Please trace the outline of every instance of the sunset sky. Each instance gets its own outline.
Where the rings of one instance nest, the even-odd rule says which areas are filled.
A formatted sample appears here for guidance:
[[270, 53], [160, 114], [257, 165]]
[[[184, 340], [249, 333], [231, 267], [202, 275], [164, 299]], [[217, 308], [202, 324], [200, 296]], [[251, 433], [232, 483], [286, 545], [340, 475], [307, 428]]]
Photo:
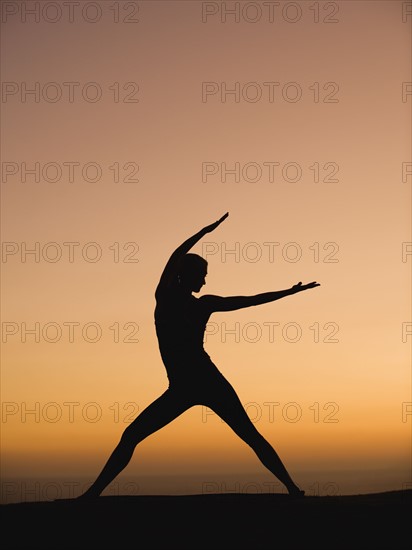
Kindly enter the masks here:
[[[411, 485], [411, 361], [412, 323], [411, 300], [411, 107], [412, 103], [411, 42], [412, 2], [396, 1], [204, 2], [171, 0], [127, 2], [2, 2], [1, 39], [2, 92], [1, 179], [2, 461], [2, 501], [22, 499], [21, 480], [94, 480], [128, 423], [167, 388], [168, 382], [159, 352], [154, 327], [154, 291], [166, 261], [180, 242], [229, 211], [228, 219], [192, 249], [209, 261], [207, 283], [200, 294], [245, 295], [288, 288], [300, 281], [321, 283], [315, 289], [254, 308], [212, 316], [204, 348], [236, 390], [258, 430], [272, 443], [297, 483], [325, 495], [330, 487], [342, 494], [398, 489]], [[196, 406], [141, 444], [120, 479], [135, 481], [141, 493], [198, 493], [225, 486], [256, 484], [255, 490], [265, 490], [274, 479], [252, 452], [214, 413]]]

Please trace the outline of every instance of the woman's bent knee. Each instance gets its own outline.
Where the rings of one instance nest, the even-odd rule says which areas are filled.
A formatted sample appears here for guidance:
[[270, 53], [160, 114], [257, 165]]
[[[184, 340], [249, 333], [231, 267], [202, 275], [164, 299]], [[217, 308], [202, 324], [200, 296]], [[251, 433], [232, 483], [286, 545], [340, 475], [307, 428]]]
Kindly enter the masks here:
[[121, 437], [120, 443], [129, 447], [133, 447], [137, 445], [141, 439], [138, 435], [137, 430], [132, 428], [134, 427], [130, 424], [124, 431]]
[[245, 438], [244, 439], [250, 447], [257, 451], [262, 450], [266, 448], [268, 444], [267, 440], [253, 427], [253, 429], [248, 430], [248, 433], [247, 433]]

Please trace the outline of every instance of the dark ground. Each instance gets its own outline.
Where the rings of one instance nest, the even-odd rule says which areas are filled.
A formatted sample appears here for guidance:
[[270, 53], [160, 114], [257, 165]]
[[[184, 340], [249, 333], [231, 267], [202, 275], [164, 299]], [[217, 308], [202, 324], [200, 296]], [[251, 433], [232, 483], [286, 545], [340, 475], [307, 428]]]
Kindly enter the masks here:
[[216, 550], [302, 549], [349, 550], [380, 549], [385, 550], [412, 549], [412, 490], [360, 495], [320, 497], [310, 496], [295, 501], [282, 494], [218, 494], [175, 496], [119, 496], [101, 497], [93, 501], [64, 500], [51, 502], [23, 503], [2, 505], [1, 549], [71, 549], [122, 550], [126, 549], [175, 550], [211, 549]]

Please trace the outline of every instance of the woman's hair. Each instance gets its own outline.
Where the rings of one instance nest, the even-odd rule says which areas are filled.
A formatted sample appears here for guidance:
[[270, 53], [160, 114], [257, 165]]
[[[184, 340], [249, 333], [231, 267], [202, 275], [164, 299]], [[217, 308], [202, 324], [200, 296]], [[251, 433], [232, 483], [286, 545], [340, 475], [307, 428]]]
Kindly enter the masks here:
[[208, 263], [204, 258], [196, 254], [190, 253], [186, 253], [183, 257], [180, 263], [178, 273], [179, 276], [189, 276], [193, 274], [198, 274], [202, 270], [206, 268]]

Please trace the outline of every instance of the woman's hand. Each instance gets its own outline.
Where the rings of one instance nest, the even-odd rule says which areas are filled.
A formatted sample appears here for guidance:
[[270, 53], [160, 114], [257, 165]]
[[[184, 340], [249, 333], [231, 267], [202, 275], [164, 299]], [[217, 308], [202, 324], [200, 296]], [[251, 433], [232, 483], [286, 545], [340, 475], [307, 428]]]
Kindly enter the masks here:
[[209, 233], [213, 231], [228, 217], [229, 213], [227, 212], [217, 221], [207, 226], [203, 229], [204, 233]]
[[312, 288], [319, 286], [321, 285], [315, 281], [304, 285], [300, 282], [292, 287], [292, 289], [291, 289], [293, 293], [298, 292]]

